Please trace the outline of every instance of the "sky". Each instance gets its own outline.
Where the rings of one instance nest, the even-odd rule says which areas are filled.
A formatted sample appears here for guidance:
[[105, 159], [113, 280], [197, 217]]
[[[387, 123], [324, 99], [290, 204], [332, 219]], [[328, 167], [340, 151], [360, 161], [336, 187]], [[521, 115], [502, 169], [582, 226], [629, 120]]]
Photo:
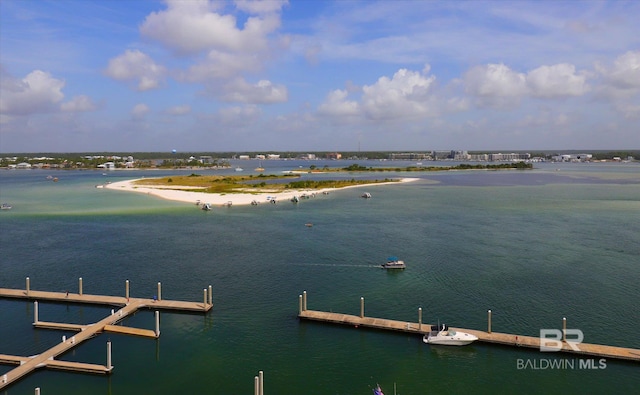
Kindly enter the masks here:
[[435, 150], [503, 151], [640, 149], [640, 1], [471, 1], [249, 0], [221, 1], [199, 0], [1, 0], [0, 9], [0, 152], [150, 152], [369, 151], [405, 152]]

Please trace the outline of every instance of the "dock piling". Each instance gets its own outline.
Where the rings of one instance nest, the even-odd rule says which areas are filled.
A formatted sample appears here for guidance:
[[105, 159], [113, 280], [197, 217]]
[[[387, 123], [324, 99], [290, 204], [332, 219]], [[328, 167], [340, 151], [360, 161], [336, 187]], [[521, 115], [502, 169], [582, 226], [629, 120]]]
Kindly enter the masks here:
[[565, 342], [566, 342], [566, 330], [567, 332], [566, 325], [566, 317], [563, 317], [562, 322], [563, 329], [562, 334], [562, 341]]
[[303, 310], [306, 311], [307, 309], [307, 292], [305, 291], [303, 291]]
[[26, 277], [26, 294], [29, 295], [30, 289], [30, 278], [28, 277]]
[[361, 297], [360, 302], [360, 318], [364, 318], [364, 297]]
[[299, 298], [299, 314], [302, 314], [303, 310], [303, 297], [300, 293]]
[[492, 332], [491, 328], [492, 322], [492, 312], [489, 308], [488, 313], [488, 328], [487, 333], [491, 333]]
[[112, 366], [111, 349], [111, 343], [109, 340], [107, 343], [107, 368], [108, 370], [112, 370]]
[[207, 295], [207, 288], [203, 289], [203, 306], [206, 310], [208, 298]]
[[421, 330], [422, 330], [422, 307], [418, 308], [418, 322], [419, 324], [418, 329]]
[[259, 395], [264, 395], [264, 375], [263, 371], [259, 371]]
[[40, 395], [40, 389], [41, 388], [37, 387], [35, 389], [35, 395]]
[[130, 293], [130, 287], [129, 280], [126, 280], [125, 283], [125, 296], [129, 301]]
[[157, 287], [157, 300], [160, 301], [162, 300], [161, 293], [161, 282], [158, 282]]
[[209, 301], [209, 305], [213, 305], [212, 298], [212, 285], [209, 285], [208, 288]]
[[79, 279], [79, 295], [83, 296], [83, 280], [81, 276]]
[[155, 321], [156, 327], [155, 332], [157, 337], [159, 337], [160, 333], [160, 326], [159, 311], [156, 310], [155, 313]]
[[34, 324], [37, 324], [39, 322], [38, 315], [38, 302], [36, 301], [34, 301]]

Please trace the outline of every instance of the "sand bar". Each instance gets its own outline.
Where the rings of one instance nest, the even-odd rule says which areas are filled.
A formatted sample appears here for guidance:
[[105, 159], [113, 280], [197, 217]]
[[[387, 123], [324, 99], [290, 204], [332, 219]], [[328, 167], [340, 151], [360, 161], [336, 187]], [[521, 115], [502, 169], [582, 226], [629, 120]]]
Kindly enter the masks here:
[[[136, 185], [135, 182], [142, 179], [135, 179], [117, 182], [96, 186], [116, 190], [142, 193], [159, 197], [164, 199], [190, 203], [194, 204], [198, 202], [203, 203], [207, 203], [213, 206], [220, 206], [228, 204], [229, 202], [233, 205], [250, 205], [254, 200], [260, 204], [268, 203], [272, 200], [281, 201], [286, 201], [291, 199], [295, 196], [318, 194], [344, 189], [358, 187], [371, 187], [381, 185], [395, 184], [396, 182], [390, 182], [356, 185], [340, 188], [308, 189], [288, 190], [284, 192], [237, 193], [229, 193], [223, 194], [200, 192], [198, 187], [165, 186], [157, 185]], [[400, 178], [399, 182], [409, 182], [418, 180], [418, 178]], [[180, 189], [194, 189], [193, 191], [177, 190]]]

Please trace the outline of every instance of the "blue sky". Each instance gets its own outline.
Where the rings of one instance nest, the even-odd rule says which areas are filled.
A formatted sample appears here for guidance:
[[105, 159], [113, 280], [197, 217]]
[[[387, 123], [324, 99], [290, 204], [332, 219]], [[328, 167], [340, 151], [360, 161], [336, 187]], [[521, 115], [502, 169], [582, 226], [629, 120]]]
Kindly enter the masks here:
[[134, 0], [68, 1], [4, 0], [0, 1], [0, 152], [177, 151], [246, 151], [467, 150], [640, 149], [640, 1], [365, 1], [351, 0], [329, 1], [301, 0], [280, 1]]

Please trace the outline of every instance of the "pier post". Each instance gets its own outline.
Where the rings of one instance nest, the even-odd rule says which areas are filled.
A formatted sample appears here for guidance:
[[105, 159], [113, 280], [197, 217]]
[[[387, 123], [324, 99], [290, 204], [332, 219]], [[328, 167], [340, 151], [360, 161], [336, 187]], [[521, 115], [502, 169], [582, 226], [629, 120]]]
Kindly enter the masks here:
[[305, 291], [303, 291], [303, 311], [306, 311], [307, 309], [307, 292]]
[[492, 327], [491, 329], [492, 323], [492, 312], [489, 308], [488, 313], [488, 331], [486, 332], [491, 333], [492, 331]]
[[209, 301], [209, 305], [213, 305], [212, 300], [212, 285], [209, 285], [208, 288]]
[[155, 328], [156, 337], [159, 337], [160, 333], [160, 326], [159, 311], [156, 310], [155, 313], [155, 322], [156, 330]]
[[38, 314], [38, 302], [36, 301], [34, 301], [34, 322], [36, 325], [39, 321]]
[[264, 375], [263, 371], [259, 371], [259, 395], [264, 395]]
[[203, 306], [205, 310], [206, 310], [208, 298], [207, 297], [207, 288], [203, 289]]
[[256, 376], [254, 378], [254, 395], [259, 395], [259, 378], [260, 377]]
[[126, 280], [125, 285], [125, 296], [128, 302], [130, 295], [130, 287], [129, 280]]
[[107, 369], [110, 370], [112, 369], [112, 365], [111, 350], [111, 343], [109, 340], [107, 343]]
[[303, 298], [302, 300], [303, 296], [301, 295], [299, 295], [299, 315], [302, 314], [303, 310]]
[[26, 277], [26, 294], [29, 295], [30, 289], [30, 278], [28, 277]]
[[563, 342], [566, 342], [566, 317], [563, 317], [562, 321], [563, 329], [563, 339], [562, 337]]
[[421, 306], [418, 310], [418, 314], [419, 330], [422, 330], [422, 310]]
[[2, 377], [2, 382], [5, 383], [7, 382], [7, 374], [4, 374]]
[[79, 279], [79, 295], [83, 296], [83, 280], [81, 276]]
[[160, 301], [162, 300], [161, 295], [161, 282], [158, 282], [157, 287], [157, 300]]
[[66, 337], [64, 334], [62, 337], [62, 341], [63, 343], [66, 342]]
[[364, 297], [361, 297], [360, 302], [360, 318], [364, 318]]
[[35, 395], [40, 395], [40, 389], [41, 388], [37, 387], [35, 389]]

